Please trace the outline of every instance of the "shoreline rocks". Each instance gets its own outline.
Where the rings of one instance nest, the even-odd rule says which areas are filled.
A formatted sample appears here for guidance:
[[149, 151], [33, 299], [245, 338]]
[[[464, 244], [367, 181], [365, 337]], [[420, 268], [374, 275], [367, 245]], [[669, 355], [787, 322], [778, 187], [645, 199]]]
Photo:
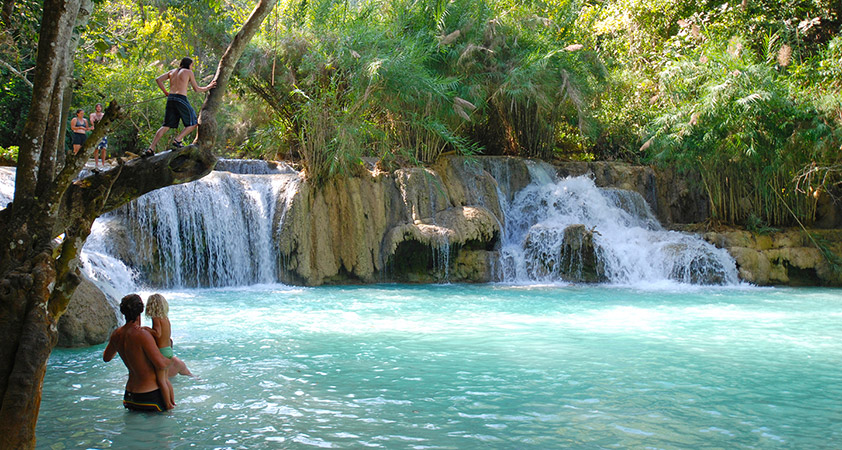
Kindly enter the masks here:
[[761, 286], [776, 285], [801, 286], [842, 286], [842, 267], [833, 265], [822, 252], [829, 251], [838, 256], [842, 255], [842, 229], [824, 230], [810, 230], [811, 238], [801, 229], [791, 229], [765, 234], [759, 234], [744, 230], [730, 229], [718, 232], [708, 232], [703, 235], [706, 240], [718, 247], [726, 249], [735, 258], [741, 280]]

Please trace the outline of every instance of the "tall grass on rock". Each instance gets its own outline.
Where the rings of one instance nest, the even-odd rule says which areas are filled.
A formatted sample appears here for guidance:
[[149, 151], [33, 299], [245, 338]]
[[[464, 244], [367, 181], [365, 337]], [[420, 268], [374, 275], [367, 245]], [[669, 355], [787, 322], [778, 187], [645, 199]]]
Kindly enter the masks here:
[[819, 108], [807, 93], [791, 81], [777, 62], [779, 47], [770, 36], [765, 55], [746, 49], [739, 38], [703, 46], [683, 59], [668, 64], [661, 74], [661, 90], [667, 110], [650, 125], [650, 139], [642, 146], [655, 161], [676, 165], [684, 169], [698, 171], [709, 199], [712, 216], [717, 220], [743, 225], [751, 216], [773, 226], [795, 224], [798, 220], [809, 224], [814, 220], [819, 193], [814, 189], [799, 189], [794, 181], [804, 168], [819, 161], [830, 161], [838, 155], [841, 136], [835, 119]]

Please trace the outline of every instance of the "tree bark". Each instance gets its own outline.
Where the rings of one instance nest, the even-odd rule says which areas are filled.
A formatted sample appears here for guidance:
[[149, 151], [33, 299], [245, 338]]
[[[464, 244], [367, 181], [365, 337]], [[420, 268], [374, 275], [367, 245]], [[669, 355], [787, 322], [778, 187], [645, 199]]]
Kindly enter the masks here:
[[14, 201], [0, 212], [0, 281], [0, 448], [34, 448], [36, 423], [41, 399], [41, 387], [49, 354], [57, 339], [56, 325], [79, 281], [78, 257], [96, 217], [155, 189], [200, 178], [211, 171], [216, 162], [213, 152], [217, 133], [215, 117], [237, 60], [274, 5], [272, 1], [260, 0], [249, 18], [228, 47], [217, 69], [217, 87], [211, 91], [200, 113], [199, 136], [196, 143], [180, 150], [119, 164], [117, 168], [74, 181], [86, 161], [88, 149], [97, 143], [121, 114], [121, 108], [113, 101], [77, 156], [69, 155], [59, 171], [55, 163], [61, 114], [50, 114], [63, 100], [70, 64], [62, 65], [62, 58], [72, 61], [72, 35], [77, 19], [86, 21], [90, 11], [83, 8], [92, 0], [45, 0], [34, 81], [33, 99], [24, 129], [19, 156]]
[[38, 162], [49, 120], [52, 93], [59, 75], [62, 58], [67, 54], [72, 30], [79, 12], [80, 0], [45, 0], [44, 5], [36, 62], [32, 100], [29, 113], [22, 134], [22, 140], [19, 150], [15, 191], [16, 208], [29, 208], [33, 200], [37, 181]]
[[6, 29], [10, 29], [12, 25], [11, 23], [11, 19], [15, 4], [15, 0], [3, 0], [2, 13], [0, 13], [0, 20]]
[[41, 151], [39, 166], [39, 174], [36, 189], [36, 196], [43, 196], [53, 180], [58, 160], [58, 153], [63, 150], [64, 144], [63, 134], [66, 111], [64, 111], [65, 101], [72, 97], [72, 91], [67, 89], [68, 84], [74, 70], [73, 58], [81, 36], [81, 29], [86, 26], [92, 12], [93, 0], [81, 0], [79, 11], [76, 18], [76, 25], [73, 29], [66, 53], [61, 55], [61, 59], [58, 63], [58, 74], [52, 94], [52, 98], [49, 113], [51, 120], [47, 128], [44, 139], [44, 145]]

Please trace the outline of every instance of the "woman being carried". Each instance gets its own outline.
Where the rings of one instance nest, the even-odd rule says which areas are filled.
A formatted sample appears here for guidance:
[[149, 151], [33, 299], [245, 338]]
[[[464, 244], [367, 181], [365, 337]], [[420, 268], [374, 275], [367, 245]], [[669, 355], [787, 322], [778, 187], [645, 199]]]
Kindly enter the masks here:
[[168, 316], [168, 304], [165, 298], [159, 294], [153, 294], [148, 298], [146, 308], [146, 314], [152, 321], [153, 326], [152, 331], [161, 354], [173, 361], [168, 367], [157, 371], [157, 382], [169, 409], [175, 406], [173, 387], [169, 380], [169, 373], [175, 374], [179, 373], [192, 376], [192, 374], [181, 360], [175, 357], [172, 350], [171, 329], [171, 325]]

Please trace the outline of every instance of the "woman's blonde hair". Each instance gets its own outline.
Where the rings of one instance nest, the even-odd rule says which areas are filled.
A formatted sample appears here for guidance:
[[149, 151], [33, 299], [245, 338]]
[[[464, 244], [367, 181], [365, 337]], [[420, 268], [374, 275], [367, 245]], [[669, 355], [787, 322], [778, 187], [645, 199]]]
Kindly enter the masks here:
[[149, 296], [147, 300], [145, 315], [150, 318], [166, 318], [168, 314], [168, 304], [165, 298], [161, 295], [156, 293]]

